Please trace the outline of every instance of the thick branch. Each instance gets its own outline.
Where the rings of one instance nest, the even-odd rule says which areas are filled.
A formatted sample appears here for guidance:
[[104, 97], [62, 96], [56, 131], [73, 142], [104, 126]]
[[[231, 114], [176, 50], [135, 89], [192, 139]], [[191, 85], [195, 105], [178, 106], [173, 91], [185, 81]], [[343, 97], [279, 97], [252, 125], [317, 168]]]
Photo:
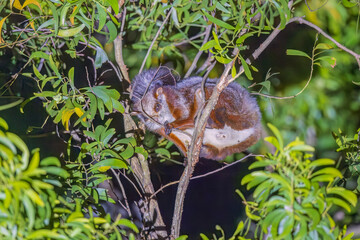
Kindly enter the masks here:
[[[151, 236], [151, 239], [157, 239], [160, 237], [164, 238], [168, 236], [168, 235], [165, 229], [165, 225], [162, 218], [158, 204], [157, 199], [149, 199], [148, 196], [151, 196], [154, 192], [154, 188], [151, 181], [150, 172], [147, 160], [143, 155], [139, 154], [135, 157], [132, 157], [129, 161], [129, 163], [139, 184], [142, 188], [145, 197], [144, 201], [149, 205], [147, 213], [144, 213], [144, 218], [146, 222], [153, 222], [155, 230], [155, 236]], [[128, 75], [126, 66], [124, 63], [122, 56], [122, 36], [119, 36], [114, 43], [114, 47], [117, 55], [116, 60], [125, 78], [130, 82]], [[126, 137], [132, 137], [137, 127], [133, 120], [128, 112], [129, 107], [127, 107], [127, 111], [124, 115], [124, 126], [126, 134]], [[125, 10], [123, 13], [122, 32], [125, 19]]]
[[120, 68], [122, 74], [124, 78], [127, 82], [131, 83], [127, 69], [127, 67], [124, 62], [123, 58], [122, 49], [122, 41], [123, 33], [125, 22], [126, 13], [126, 9], [125, 7], [122, 13], [121, 29], [120, 33], [114, 41], [115, 58], [117, 63]]
[[[234, 63], [234, 60], [228, 64], [225, 69], [207, 104], [204, 108], [202, 114], [196, 119], [194, 131], [190, 147], [188, 151], [188, 155], [187, 164], [183, 173], [180, 179], [177, 191], [171, 230], [171, 238], [177, 238], [180, 234], [180, 230], [183, 207], [185, 196], [188, 186], [191, 177], [195, 166], [199, 159], [200, 149], [202, 145], [204, 131], [209, 115], [213, 108], [216, 104], [221, 92], [228, 84], [226, 80], [230, 70]], [[239, 54], [239, 49], [235, 49], [234, 54], [235, 55]]]

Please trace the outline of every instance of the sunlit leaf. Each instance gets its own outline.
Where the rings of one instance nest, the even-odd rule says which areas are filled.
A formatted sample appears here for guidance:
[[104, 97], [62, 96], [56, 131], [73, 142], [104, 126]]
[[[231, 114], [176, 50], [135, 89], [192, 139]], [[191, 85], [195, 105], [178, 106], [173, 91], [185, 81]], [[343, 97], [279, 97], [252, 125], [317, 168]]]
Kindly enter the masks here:
[[66, 29], [60, 29], [58, 32], [58, 36], [63, 37], [72, 37], [78, 34], [82, 31], [85, 26], [85, 24], [82, 24], [74, 28]]
[[106, 166], [110, 167], [114, 169], [128, 169], [127, 163], [122, 160], [114, 158], [107, 158], [109, 159], [102, 160], [94, 165], [92, 168], [95, 169], [99, 169], [97, 168], [102, 167]]

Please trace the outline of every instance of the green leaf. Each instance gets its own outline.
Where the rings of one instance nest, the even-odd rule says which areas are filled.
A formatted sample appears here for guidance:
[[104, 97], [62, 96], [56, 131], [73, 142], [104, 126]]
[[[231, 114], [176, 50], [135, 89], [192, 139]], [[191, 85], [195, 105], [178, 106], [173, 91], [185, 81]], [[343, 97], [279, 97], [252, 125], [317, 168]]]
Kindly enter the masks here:
[[341, 187], [333, 187], [329, 189], [327, 189], [327, 193], [330, 194], [335, 194], [340, 196], [346, 200], [350, 203], [355, 207], [357, 203], [357, 198], [356, 194], [351, 191]]
[[[47, 60], [49, 59], [49, 55], [44, 52], [39, 51], [35, 51], [37, 52], [34, 52], [30, 55], [29, 60], [29, 61], [35, 58], [38, 59], [43, 59]], [[37, 70], [34, 64], [33, 67]], [[41, 79], [40, 77], [37, 78]]]
[[237, 73], [236, 67], [235, 64], [232, 66], [231, 73], [232, 78], [235, 78]]
[[313, 173], [312, 176], [313, 177], [323, 174], [333, 176], [334, 178], [337, 177], [342, 178], [342, 174], [341, 173], [338, 169], [331, 167], [326, 167], [328, 168], [324, 168]]
[[110, 158], [103, 160], [95, 164], [92, 168], [96, 170], [100, 167], [106, 166], [110, 167], [114, 169], [128, 169], [128, 167], [127, 163], [122, 160], [114, 158]]
[[233, 235], [230, 239], [235, 239], [236, 236], [243, 230], [244, 226], [244, 222], [242, 221], [241, 220], [238, 224], [236, 229]]
[[249, 66], [242, 56], [239, 55], [239, 57], [240, 59], [245, 72], [246, 77], [250, 80], [253, 80], [253, 78], [251, 74], [251, 72], [249, 68]]
[[45, 239], [49, 238], [60, 239], [68, 239], [55, 232], [53, 231], [55, 230], [40, 229], [42, 230], [37, 230], [33, 232], [27, 236], [27, 239]]
[[4, 130], [8, 130], [8, 125], [6, 121], [2, 118], [0, 116], [0, 128], [1, 126]]
[[171, 154], [170, 153], [167, 149], [163, 148], [156, 148], [155, 151], [155, 153], [165, 156], [169, 158], [171, 158]]
[[37, 205], [41, 207], [44, 207], [45, 205], [43, 201], [37, 192], [30, 188], [25, 190], [25, 194]]
[[22, 198], [22, 202], [25, 208], [27, 215], [29, 223], [28, 222], [28, 227], [31, 231], [35, 223], [35, 210], [33, 205], [29, 198], [25, 195]]
[[287, 55], [292, 56], [301, 56], [306, 57], [310, 59], [312, 58], [307, 54], [306, 53], [299, 50], [291, 49], [287, 49], [286, 52]]
[[279, 228], [283, 230], [279, 236], [279, 239], [283, 239], [285, 237], [290, 235], [293, 230], [294, 223], [294, 219], [293, 215], [287, 215], [285, 218], [280, 221]]
[[216, 45], [214, 46], [216, 50], [221, 51], [223, 50], [220, 44], [217, 34], [216, 35], [215, 31], [212, 31], [212, 33], [214, 40], [216, 43]]
[[5, 97], [4, 95], [3, 99], [7, 99], [5, 98], [11, 99], [15, 99], [13, 98], [18, 99], [10, 103], [2, 105], [0, 105], [0, 111], [6, 110], [14, 107], [20, 104], [24, 101], [24, 98], [20, 97], [12, 96]]
[[205, 234], [201, 233], [200, 232], [200, 236], [202, 240], [209, 240], [209, 239]]
[[279, 150], [281, 149], [280, 146], [279, 142], [277, 138], [273, 136], [267, 136], [269, 137], [265, 137], [264, 140], [268, 142], [274, 146], [275, 147], [277, 147], [275, 148]]
[[310, 219], [311, 219], [311, 223], [310, 230], [314, 230], [318, 225], [321, 220], [321, 215], [319, 211], [317, 209], [313, 208], [303, 208], [302, 211], [307, 214]]
[[61, 28], [63, 26], [65, 26], [65, 23], [67, 15], [68, 10], [71, 5], [68, 3], [67, 3], [63, 5], [60, 12], [60, 24]]
[[21, 169], [24, 170], [28, 167], [28, 165], [30, 153], [26, 145], [21, 138], [14, 134], [9, 132], [6, 133], [8, 139], [13, 142], [15, 146], [21, 150], [22, 154], [21, 161], [22, 161], [22, 165]]
[[271, 160], [261, 160], [257, 161], [251, 164], [248, 169], [251, 170], [255, 168], [264, 167], [274, 165], [278, 164], [277, 163], [277, 161]]
[[338, 206], [343, 208], [350, 213], [351, 211], [350, 205], [348, 203], [341, 199], [332, 197], [327, 197], [327, 202], [332, 203]]
[[[285, 28], [286, 24], [286, 20], [284, 11], [281, 7], [276, 1], [272, 1], [272, 5], [273, 3], [277, 9], [280, 16], [280, 24], [279, 29], [281, 30]], [[288, 8], [287, 5], [286, 8]]]
[[101, 31], [105, 25], [107, 18], [107, 14], [105, 8], [98, 3], [96, 2], [97, 13], [96, 16], [99, 22], [98, 23], [98, 29], [96, 30]]
[[125, 218], [118, 220], [116, 223], [116, 225], [121, 225], [127, 227], [132, 230], [136, 233], [139, 233], [139, 231], [135, 224], [129, 220], [127, 219], [123, 219]]
[[48, 174], [52, 174], [63, 178], [66, 179], [71, 175], [64, 169], [54, 166], [49, 166], [41, 168], [46, 171]]
[[77, 27], [69, 29], [60, 29], [58, 32], [58, 36], [61, 37], [72, 37], [78, 34], [82, 31], [85, 26], [85, 24], [82, 24]]
[[113, 108], [121, 113], [124, 113], [125, 112], [125, 108], [123, 106], [119, 101], [115, 100], [113, 98], [111, 99], [112, 101]]
[[107, 27], [109, 32], [110, 37], [109, 38], [107, 42], [108, 43], [109, 43], [113, 42], [115, 38], [116, 38], [118, 34], [117, 29], [115, 25], [112, 21], [108, 21], [106, 24]]
[[208, 50], [208, 49], [212, 48], [217, 45], [217, 42], [215, 40], [211, 40], [209, 41], [202, 46], [199, 50], [200, 51]]
[[144, 148], [140, 147], [135, 147], [135, 153], [142, 154], [146, 160], [148, 157], [148, 153]]
[[332, 49], [333, 47], [329, 44], [324, 43], [320, 43], [316, 45], [315, 49], [324, 49], [322, 50]]
[[53, 4], [49, 1], [47, 1], [47, 3], [49, 6], [51, 10], [52, 14], [52, 18], [54, 21], [54, 33], [56, 34], [58, 33], [59, 23], [59, 18], [58, 11], [55, 6], [54, 4]]
[[263, 230], [264, 228], [265, 233], [267, 233], [268, 227], [274, 224], [276, 218], [281, 218], [277, 220], [280, 221], [286, 214], [285, 210], [283, 209], [277, 209], [267, 214], [267, 215], [264, 219], [262, 225]]
[[324, 158], [322, 159], [318, 159], [311, 162], [308, 166], [309, 168], [313, 168], [321, 166], [330, 165], [334, 165], [335, 163], [335, 161], [331, 159], [328, 159]]
[[280, 132], [275, 126], [270, 123], [267, 124], [267, 125], [274, 134], [276, 138], [278, 140], [279, 146], [278, 148], [281, 152], [282, 150], [284, 145], [283, 144], [283, 139]]
[[219, 26], [230, 30], [234, 30], [235, 28], [229, 24], [220, 20], [216, 18], [215, 18], [209, 14], [207, 12], [203, 11], [204, 15], [208, 18], [208, 20]]
[[248, 205], [246, 205], [245, 210], [247, 216], [251, 219], [255, 221], [259, 221], [261, 218], [261, 217], [256, 215], [252, 213], [251, 212], [251, 211]]
[[102, 65], [104, 63], [108, 61], [108, 57], [106, 53], [101, 47], [97, 46], [96, 48], [95, 65], [96, 69], [100, 68]]
[[134, 150], [133, 146], [132, 146], [129, 144], [128, 144], [126, 149], [122, 152], [120, 153], [121, 157], [123, 157], [124, 160], [129, 159], [133, 156], [135, 151]]
[[219, 62], [223, 64], [227, 64], [231, 62], [233, 60], [224, 57], [222, 56], [215, 56], [215, 59]]
[[187, 235], [184, 235], [180, 236], [174, 240], [184, 240], [188, 239], [188, 236]]
[[243, 194], [242, 194], [240, 190], [236, 189], [235, 191], [240, 197], [243, 201], [246, 201], [246, 199]]
[[106, 0], [106, 2], [108, 2], [113, 10], [116, 16], [119, 12], [119, 5], [117, 0]]
[[358, 6], [358, 2], [356, 1], [346, 0], [342, 0], [343, 5], [348, 8], [351, 8], [356, 6], [357, 4]]
[[99, 113], [101, 120], [104, 120], [105, 112], [104, 103], [102, 99], [100, 98], [98, 98], [97, 101], [97, 105], [99, 112]]
[[232, 13], [228, 10], [222, 5], [221, 4], [220, 2], [216, 2], [216, 4], [215, 4], [217, 9], [225, 13], [231, 14]]
[[61, 167], [61, 164], [59, 160], [57, 159], [59, 158], [53, 157], [48, 157], [46, 158], [42, 160], [41, 159], [40, 165], [43, 166], [52, 166], [50, 165], [54, 166]]
[[29, 176], [27, 175], [31, 176], [35, 169], [39, 167], [40, 157], [39, 151], [36, 151], [33, 155], [32, 159], [31, 160], [27, 169], [23, 173], [24, 176]]
[[316, 60], [316, 62], [321, 61], [325, 62], [333, 68], [336, 66], [336, 58], [331, 56], [321, 56], [323, 57], [316, 58], [315, 62]]

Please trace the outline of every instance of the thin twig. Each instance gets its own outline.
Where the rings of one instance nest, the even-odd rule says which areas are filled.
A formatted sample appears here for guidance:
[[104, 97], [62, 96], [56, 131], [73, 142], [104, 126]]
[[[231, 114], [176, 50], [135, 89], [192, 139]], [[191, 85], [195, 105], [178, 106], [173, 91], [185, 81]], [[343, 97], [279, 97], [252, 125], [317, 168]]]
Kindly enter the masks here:
[[313, 74], [315, 58], [315, 50], [318, 37], [318, 35], [315, 40], [312, 52], [311, 62], [310, 73], [309, 77], [304, 87], [297, 93], [295, 95], [282, 97], [274, 96], [261, 93], [250, 93], [253, 95], [257, 95], [269, 98], [276, 99], [289, 99], [294, 98], [301, 94], [308, 86], [312, 78]]
[[[140, 191], [132, 180], [127, 176], [125, 172], [121, 172], [120, 170], [120, 174], [132, 185], [137, 193], [138, 193], [139, 197], [143, 198], [143, 196]], [[140, 187], [142, 187], [141, 185]]]
[[193, 40], [201, 37], [205, 35], [206, 33], [207, 32], [204, 32], [200, 33], [192, 37], [177, 43], [172, 44], [177, 47], [178, 46], [185, 44], [192, 41]]
[[346, 47], [338, 42], [324, 31], [319, 27], [312, 23], [300, 17], [296, 17], [292, 19], [300, 23], [300, 24], [304, 24], [316, 30], [317, 31], [326, 38], [330, 40], [332, 42], [338, 47], [344, 51], [348, 53], [353, 56], [356, 60], [360, 70], [360, 54], [358, 54], [351, 50]]
[[173, 10], [173, 8], [171, 8], [168, 13], [165, 19], [159, 28], [151, 44], [143, 61], [141, 67], [139, 71], [139, 75], [141, 73], [145, 65], [147, 59], [151, 51], [154, 44], [158, 37], [161, 32], [162, 29], [169, 18]]
[[[188, 78], [196, 67], [196, 65], [203, 52], [199, 50], [199, 51], [196, 55], [192, 63], [192, 64], [185, 75], [184, 78]], [[208, 25], [210, 26], [207, 26], [205, 32], [205, 36], [202, 43], [202, 46], [204, 46], [208, 40], [210, 35], [212, 25]]]
[[[119, 185], [126, 207], [124, 205], [123, 207], [127, 212], [130, 218], [132, 218], [132, 216], [129, 203], [128, 202], [127, 196], [123, 185], [120, 179], [120, 173], [118, 173], [114, 170], [116, 169], [111, 168], [111, 170], [115, 177]], [[118, 202], [121, 203], [120, 199], [118, 199]]]
[[[250, 157], [262, 157], [265, 155], [259, 155], [249, 154], [240, 159], [233, 162], [215, 170], [208, 172], [207, 173], [191, 177], [190, 180], [198, 179], [201, 178], [217, 173], [226, 169], [240, 162], [241, 162]], [[164, 190], [164, 189], [168, 187], [179, 183], [179, 180], [175, 181], [168, 183], [160, 188], [149, 197], [151, 198], [155, 196], [160, 192]]]

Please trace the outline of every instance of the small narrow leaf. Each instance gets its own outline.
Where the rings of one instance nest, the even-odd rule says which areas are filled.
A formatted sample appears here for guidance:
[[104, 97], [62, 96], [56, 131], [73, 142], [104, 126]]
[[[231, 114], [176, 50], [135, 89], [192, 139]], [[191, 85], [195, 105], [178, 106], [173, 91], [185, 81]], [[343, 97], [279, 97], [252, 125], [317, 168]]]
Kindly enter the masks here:
[[306, 53], [299, 50], [289, 49], [287, 49], [286, 52], [287, 55], [292, 56], [301, 56], [306, 57], [310, 59], [312, 58], [307, 54]]
[[234, 30], [235, 28], [229, 24], [218, 19], [214, 17], [207, 13], [208, 12], [203, 11], [203, 12], [208, 19], [210, 21], [219, 26], [230, 30]]

